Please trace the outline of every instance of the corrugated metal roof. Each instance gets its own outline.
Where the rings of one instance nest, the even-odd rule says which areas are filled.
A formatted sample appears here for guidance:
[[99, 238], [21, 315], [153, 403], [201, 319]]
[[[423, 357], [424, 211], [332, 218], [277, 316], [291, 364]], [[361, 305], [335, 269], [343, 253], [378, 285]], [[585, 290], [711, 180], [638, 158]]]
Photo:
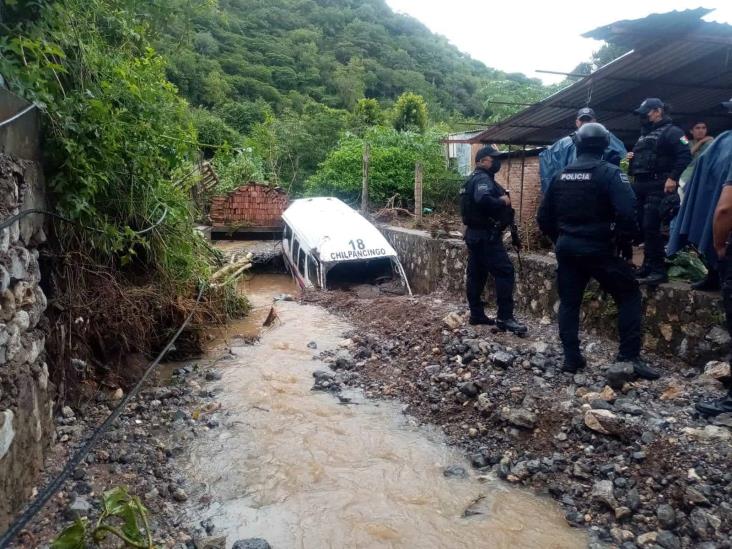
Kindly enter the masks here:
[[639, 122], [632, 112], [645, 97], [659, 97], [672, 106], [671, 114], [676, 123], [684, 127], [700, 120], [707, 121], [712, 135], [731, 127], [732, 119], [719, 104], [732, 95], [732, 26], [700, 21], [710, 10], [701, 9], [652, 15], [642, 20], [617, 22], [584, 35], [616, 41], [616, 32], [631, 41], [635, 49], [560, 91], [479, 134], [474, 140], [483, 142], [540, 145], [549, 144], [574, 130], [576, 110], [584, 106], [592, 106], [599, 120], [628, 145], [638, 136]]

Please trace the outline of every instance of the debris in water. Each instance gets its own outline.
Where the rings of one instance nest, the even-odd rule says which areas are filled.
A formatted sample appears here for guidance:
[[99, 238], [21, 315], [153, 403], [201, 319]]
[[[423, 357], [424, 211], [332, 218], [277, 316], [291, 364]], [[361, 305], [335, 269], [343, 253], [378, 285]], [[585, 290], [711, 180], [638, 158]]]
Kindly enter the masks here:
[[268, 327], [272, 326], [275, 321], [279, 318], [274, 306], [272, 306], [263, 324], [264, 327]]

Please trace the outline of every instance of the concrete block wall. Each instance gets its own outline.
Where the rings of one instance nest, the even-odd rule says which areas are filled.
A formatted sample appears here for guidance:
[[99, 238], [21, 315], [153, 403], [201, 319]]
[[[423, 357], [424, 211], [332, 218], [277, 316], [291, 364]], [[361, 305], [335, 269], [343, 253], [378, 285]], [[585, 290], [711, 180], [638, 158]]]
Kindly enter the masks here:
[[259, 227], [277, 227], [281, 225], [281, 215], [287, 207], [289, 202], [288, 196], [282, 189], [272, 187], [268, 185], [250, 182], [224, 196], [213, 197], [209, 214], [214, 227], [224, 227], [244, 226]]
[[[36, 248], [45, 238], [42, 216], [32, 215], [0, 232], [0, 531], [5, 530], [14, 514], [24, 505], [37, 481], [43, 466], [44, 455], [55, 433], [52, 419], [53, 391], [45, 358], [46, 298], [39, 284], [41, 279]], [[35, 207], [44, 208], [45, 190], [41, 169], [38, 132], [40, 124], [37, 112], [32, 112], [9, 125], [0, 128], [0, 220], [4, 220], [24, 209]], [[0, 120], [7, 118], [28, 104], [0, 87]]]
[[[643, 289], [644, 317], [644, 348], [648, 351], [670, 357], [680, 358], [694, 365], [702, 366], [706, 361], [724, 357], [728, 352], [729, 338], [725, 329], [718, 295], [691, 290], [687, 284], [668, 283], [655, 290]], [[434, 239], [427, 232], [395, 227], [381, 227], [382, 232], [398, 253], [413, 289], [416, 293], [446, 292], [464, 300], [465, 276], [467, 257], [464, 243], [458, 239]], [[522, 254], [523, 271], [517, 277], [515, 300], [519, 314], [530, 315], [546, 323], [556, 322], [559, 303], [555, 277], [556, 262], [552, 256], [541, 254]], [[582, 313], [583, 329], [616, 339], [616, 310], [611, 298], [602, 295], [598, 287], [590, 285], [587, 290]], [[493, 300], [490, 280], [487, 288], [489, 303]]]

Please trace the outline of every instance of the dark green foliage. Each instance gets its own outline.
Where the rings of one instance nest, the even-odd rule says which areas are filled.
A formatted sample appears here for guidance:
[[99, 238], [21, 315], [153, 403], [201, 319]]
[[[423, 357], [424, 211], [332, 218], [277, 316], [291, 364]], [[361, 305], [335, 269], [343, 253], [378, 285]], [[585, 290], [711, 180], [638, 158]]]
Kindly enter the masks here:
[[369, 196], [372, 203], [382, 205], [395, 195], [408, 202], [413, 199], [415, 166], [417, 161], [422, 162], [424, 192], [426, 201], [435, 201], [451, 189], [456, 175], [447, 169], [441, 142], [442, 133], [438, 131], [429, 131], [423, 134], [412, 132], [400, 132], [392, 128], [374, 127], [367, 131], [364, 137], [346, 135], [320, 166], [318, 172], [307, 181], [306, 190], [309, 195], [334, 195], [352, 202], [356, 201], [360, 195], [362, 183], [362, 161], [365, 142], [370, 144]]
[[227, 124], [222, 118], [204, 108], [192, 109], [192, 116], [193, 124], [197, 132], [201, 150], [207, 158], [212, 157], [217, 149], [226, 145], [234, 147], [241, 145], [242, 139], [241, 135]]
[[411, 92], [404, 92], [397, 100], [394, 106], [393, 113], [393, 123], [395, 128], [400, 131], [412, 131], [423, 132], [427, 126], [427, 107], [423, 97]]

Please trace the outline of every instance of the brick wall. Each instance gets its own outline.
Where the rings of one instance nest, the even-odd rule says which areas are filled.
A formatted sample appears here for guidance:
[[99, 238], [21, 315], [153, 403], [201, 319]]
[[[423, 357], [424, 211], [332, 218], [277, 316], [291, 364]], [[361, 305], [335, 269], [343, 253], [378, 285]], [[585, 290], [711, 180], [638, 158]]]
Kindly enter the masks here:
[[214, 226], [229, 226], [277, 227], [281, 225], [281, 215], [287, 207], [289, 202], [288, 195], [281, 189], [267, 185], [252, 182], [242, 186], [226, 195], [213, 197], [209, 215]]
[[538, 156], [526, 156], [523, 163], [523, 186], [521, 182], [522, 166], [522, 160], [520, 156], [502, 160], [502, 167], [495, 179], [510, 192], [512, 204], [516, 211], [517, 223], [521, 229], [526, 243], [530, 245], [538, 236], [538, 228], [535, 220], [542, 197], [541, 191]]

